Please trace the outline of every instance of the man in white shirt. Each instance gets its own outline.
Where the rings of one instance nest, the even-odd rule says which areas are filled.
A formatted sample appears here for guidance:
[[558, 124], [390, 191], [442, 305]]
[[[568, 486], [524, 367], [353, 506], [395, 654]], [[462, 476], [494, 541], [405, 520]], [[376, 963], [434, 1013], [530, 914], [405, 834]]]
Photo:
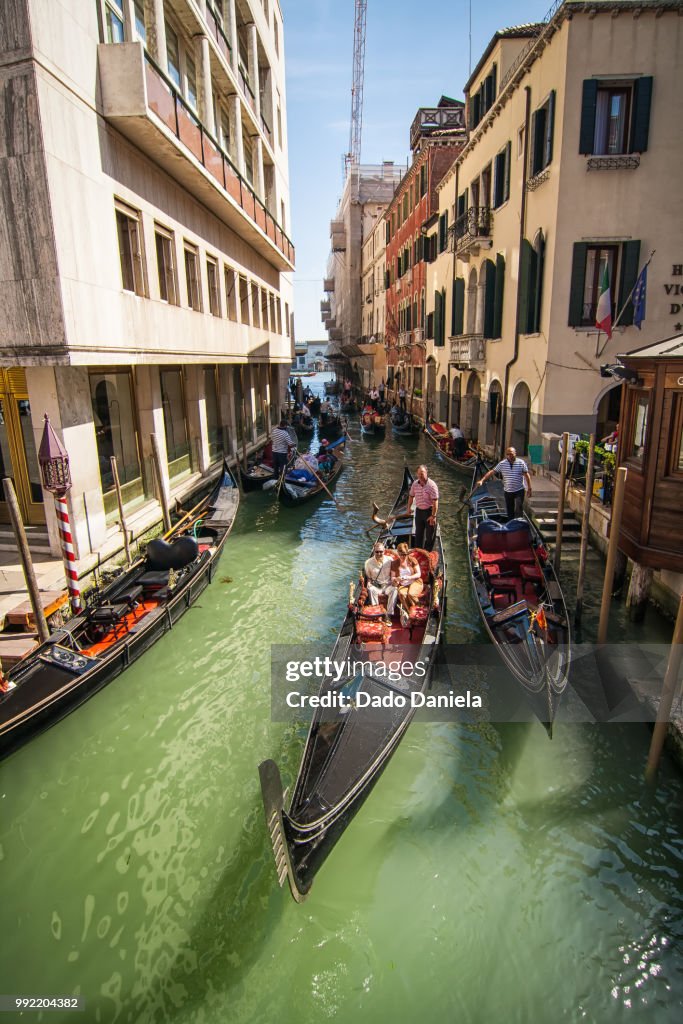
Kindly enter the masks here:
[[368, 605], [378, 605], [380, 596], [385, 593], [387, 597], [387, 614], [390, 616], [394, 614], [398, 593], [391, 580], [391, 573], [393, 562], [391, 557], [385, 554], [385, 547], [381, 541], [377, 541], [373, 549], [373, 556], [367, 559], [364, 566], [365, 575], [367, 580], [368, 600]]
[[497, 472], [503, 476], [504, 492], [508, 519], [522, 517], [526, 486], [527, 497], [531, 497], [532, 489], [530, 476], [527, 464], [523, 459], [517, 457], [516, 450], [512, 447], [507, 447], [505, 458], [483, 476], [475, 485], [475, 489]]

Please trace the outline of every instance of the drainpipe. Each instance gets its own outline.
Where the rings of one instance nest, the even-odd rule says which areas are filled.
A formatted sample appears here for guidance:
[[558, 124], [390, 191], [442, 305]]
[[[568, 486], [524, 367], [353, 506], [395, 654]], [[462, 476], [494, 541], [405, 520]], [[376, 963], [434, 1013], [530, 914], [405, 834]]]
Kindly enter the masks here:
[[[455, 296], [455, 289], [457, 262], [456, 252], [457, 246], [457, 239], [455, 227], [457, 223], [458, 198], [459, 192], [459, 165], [456, 161], [455, 180], [455, 196], [454, 213], [453, 236], [453, 263], [452, 286], [453, 292], [451, 306], [451, 318], [453, 314]], [[451, 387], [453, 383], [449, 378], [449, 407], [447, 411], [446, 423], [447, 427], [451, 416], [452, 407]], [[458, 376], [460, 400], [458, 406], [458, 426], [460, 426], [462, 419], [461, 408], [460, 404], [461, 398], [461, 375]], [[452, 355], [449, 358], [449, 367], [453, 366]]]
[[525, 124], [523, 162], [523, 174], [520, 216], [519, 254], [514, 337], [514, 350], [513, 355], [506, 365], [505, 373], [502, 412], [501, 414], [500, 453], [502, 459], [506, 446], [507, 413], [510, 371], [512, 366], [517, 362], [519, 354], [519, 342], [520, 336], [519, 323], [521, 300], [521, 268], [523, 244], [525, 238], [526, 218], [527, 176], [530, 124], [531, 89], [526, 85]]

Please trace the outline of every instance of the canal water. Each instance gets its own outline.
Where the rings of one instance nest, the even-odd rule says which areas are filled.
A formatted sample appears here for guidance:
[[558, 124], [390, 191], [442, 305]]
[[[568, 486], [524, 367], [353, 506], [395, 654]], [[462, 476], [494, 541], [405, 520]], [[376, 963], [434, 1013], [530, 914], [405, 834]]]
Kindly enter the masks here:
[[[270, 644], [308, 641], [331, 647], [345, 608], [349, 583], [367, 553], [370, 503], [389, 509], [405, 464], [429, 463], [442, 489], [441, 520], [449, 566], [448, 642], [484, 641], [466, 575], [463, 523], [457, 509], [461, 482], [434, 460], [423, 438], [365, 440], [352, 423], [349, 463], [335, 488], [343, 513], [329, 499], [297, 511], [278, 506], [272, 494], [247, 494], [211, 587], [168, 636], [101, 694], [1, 765], [0, 868], [2, 872], [0, 991], [10, 994], [82, 994], [85, 1014], [52, 1012], [45, 1020], [190, 1024], [344, 1021], [448, 1022], [681, 1021], [683, 1009], [682, 785], [678, 771], [665, 759], [654, 794], [641, 783], [649, 736], [645, 725], [558, 724], [552, 742], [538, 723], [472, 725], [415, 721], [381, 780], [320, 872], [308, 901], [298, 906], [277, 884], [261, 806], [257, 764], [273, 756], [292, 783], [306, 727], [270, 722]], [[628, 627], [616, 609], [612, 635], [666, 639], [672, 629], [652, 616], [642, 628]], [[600, 580], [592, 579], [585, 606], [588, 633], [597, 614]]]

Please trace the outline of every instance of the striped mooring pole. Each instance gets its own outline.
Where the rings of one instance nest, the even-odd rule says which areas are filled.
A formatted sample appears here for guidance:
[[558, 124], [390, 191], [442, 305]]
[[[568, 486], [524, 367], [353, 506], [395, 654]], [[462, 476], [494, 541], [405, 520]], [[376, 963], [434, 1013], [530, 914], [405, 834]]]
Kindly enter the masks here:
[[56, 434], [45, 413], [45, 424], [39, 452], [39, 461], [44, 489], [53, 493], [54, 497], [67, 584], [72, 612], [76, 615], [82, 607], [75, 562], [75, 556], [66, 496], [71, 486], [71, 480], [68, 454]]

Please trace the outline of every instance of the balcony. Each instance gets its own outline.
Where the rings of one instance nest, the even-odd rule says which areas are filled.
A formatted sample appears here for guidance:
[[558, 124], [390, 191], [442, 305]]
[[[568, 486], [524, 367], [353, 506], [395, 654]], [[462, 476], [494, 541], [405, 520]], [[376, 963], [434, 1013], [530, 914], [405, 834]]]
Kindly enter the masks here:
[[330, 224], [331, 247], [333, 252], [346, 251], [346, 235], [344, 222], [341, 220], [333, 220]]
[[413, 335], [413, 344], [426, 348], [426, 340], [424, 336], [424, 328], [415, 328], [412, 333]]
[[454, 227], [456, 253], [464, 262], [468, 262], [470, 257], [478, 255], [481, 248], [490, 249], [492, 244], [492, 228], [493, 216], [489, 206], [475, 206], [470, 208], [456, 219]]
[[412, 123], [410, 131], [410, 148], [413, 150], [421, 137], [428, 136], [436, 131], [453, 130], [465, 130], [464, 104], [459, 102], [458, 106], [448, 107], [448, 106], [433, 108], [420, 108], [417, 113]]
[[321, 316], [323, 320], [331, 315], [331, 305], [329, 300], [322, 300], [320, 303], [320, 308]]
[[451, 338], [451, 363], [456, 364], [459, 369], [465, 370], [485, 367], [486, 357], [486, 351], [485, 340], [481, 334], [470, 334]]
[[327, 330], [332, 329], [336, 327], [336, 317], [332, 316], [328, 316], [324, 321], [324, 325]]
[[341, 328], [333, 327], [328, 330], [329, 341], [341, 342], [343, 337], [343, 332]]
[[323, 281], [323, 291], [330, 293], [335, 290], [335, 283], [334, 278], [324, 278]]
[[295, 251], [292, 243], [256, 194], [202, 124], [172, 83], [160, 70], [139, 42], [98, 45], [98, 57], [102, 110], [104, 117], [139, 149], [173, 176], [189, 193], [200, 201], [279, 271], [294, 270]]

